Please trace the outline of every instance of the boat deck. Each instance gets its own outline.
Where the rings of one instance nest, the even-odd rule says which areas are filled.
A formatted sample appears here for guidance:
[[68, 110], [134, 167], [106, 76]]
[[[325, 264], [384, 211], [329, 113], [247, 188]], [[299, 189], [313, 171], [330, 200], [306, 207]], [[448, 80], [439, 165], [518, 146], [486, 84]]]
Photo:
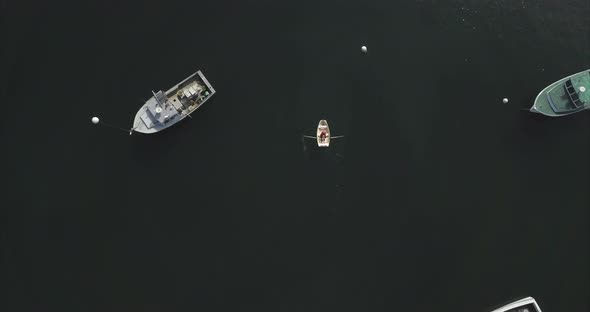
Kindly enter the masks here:
[[184, 110], [184, 108], [180, 101], [175, 94], [169, 97], [168, 101], [176, 110], [180, 112]]
[[[572, 80], [572, 84], [576, 90], [579, 97], [579, 98], [583, 103], [588, 104], [590, 103], [590, 71], [585, 74], [576, 76], [577, 77], [572, 77], [571, 82]], [[580, 92], [580, 87], [581, 87], [585, 88], [586, 92]]]

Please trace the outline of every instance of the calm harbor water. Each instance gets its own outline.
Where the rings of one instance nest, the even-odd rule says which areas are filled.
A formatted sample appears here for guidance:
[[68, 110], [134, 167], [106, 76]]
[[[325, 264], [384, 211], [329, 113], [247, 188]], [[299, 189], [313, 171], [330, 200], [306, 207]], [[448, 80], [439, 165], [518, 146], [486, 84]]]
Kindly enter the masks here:
[[[2, 5], [4, 29], [2, 95], [9, 110], [0, 127], [6, 146], [3, 158], [8, 165], [2, 219], [3, 281], [21, 310], [126, 311], [487, 311], [506, 300], [533, 295], [545, 311], [589, 311], [590, 111], [554, 120], [526, 112], [537, 93], [551, 82], [590, 67], [590, 5], [587, 0], [489, 1], [221, 1], [58, 3], [26, 2]], [[136, 112], [153, 90], [166, 89], [200, 68], [219, 93], [191, 118], [157, 135], [144, 136], [92, 125], [89, 118], [96, 115], [106, 122], [128, 129]], [[346, 136], [325, 151], [300, 138], [313, 133], [319, 119], [328, 119], [333, 134]]]

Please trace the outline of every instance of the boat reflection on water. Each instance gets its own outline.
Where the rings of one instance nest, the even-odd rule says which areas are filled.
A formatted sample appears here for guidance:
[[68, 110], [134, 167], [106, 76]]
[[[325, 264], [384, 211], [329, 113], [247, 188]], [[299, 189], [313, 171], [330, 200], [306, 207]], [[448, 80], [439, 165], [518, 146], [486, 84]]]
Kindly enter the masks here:
[[527, 297], [522, 299], [521, 299], [505, 305], [490, 312], [541, 312], [541, 310], [533, 297]]

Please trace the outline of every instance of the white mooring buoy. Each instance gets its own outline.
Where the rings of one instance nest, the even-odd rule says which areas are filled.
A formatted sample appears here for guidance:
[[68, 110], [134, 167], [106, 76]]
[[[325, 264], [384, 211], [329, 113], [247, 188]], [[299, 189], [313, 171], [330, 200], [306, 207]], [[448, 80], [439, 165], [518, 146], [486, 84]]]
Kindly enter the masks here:
[[503, 98], [502, 102], [505, 104], [509, 102], [508, 98]]
[[362, 52], [365, 53], [367, 52], [367, 47], [366, 46], [362, 46], [361, 49]]
[[[135, 129], [135, 128], [130, 129], [126, 129], [110, 124], [106, 122], [102, 122], [101, 125], [101, 127], [107, 127], [120, 130], [127, 132], [129, 131], [130, 135]], [[95, 125], [99, 124], [100, 121], [98, 117], [97, 118], [96, 116], [91, 118], [92, 123]]]

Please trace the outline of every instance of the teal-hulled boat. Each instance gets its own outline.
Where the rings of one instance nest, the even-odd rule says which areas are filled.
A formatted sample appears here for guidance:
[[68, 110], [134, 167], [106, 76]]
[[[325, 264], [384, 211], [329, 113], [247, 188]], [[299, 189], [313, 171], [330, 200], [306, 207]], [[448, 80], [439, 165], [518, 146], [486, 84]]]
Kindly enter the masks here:
[[555, 117], [567, 115], [585, 110], [590, 109], [590, 69], [585, 71], [566, 77], [550, 85], [541, 91], [535, 100], [534, 104], [529, 111], [539, 113], [549, 116]]

